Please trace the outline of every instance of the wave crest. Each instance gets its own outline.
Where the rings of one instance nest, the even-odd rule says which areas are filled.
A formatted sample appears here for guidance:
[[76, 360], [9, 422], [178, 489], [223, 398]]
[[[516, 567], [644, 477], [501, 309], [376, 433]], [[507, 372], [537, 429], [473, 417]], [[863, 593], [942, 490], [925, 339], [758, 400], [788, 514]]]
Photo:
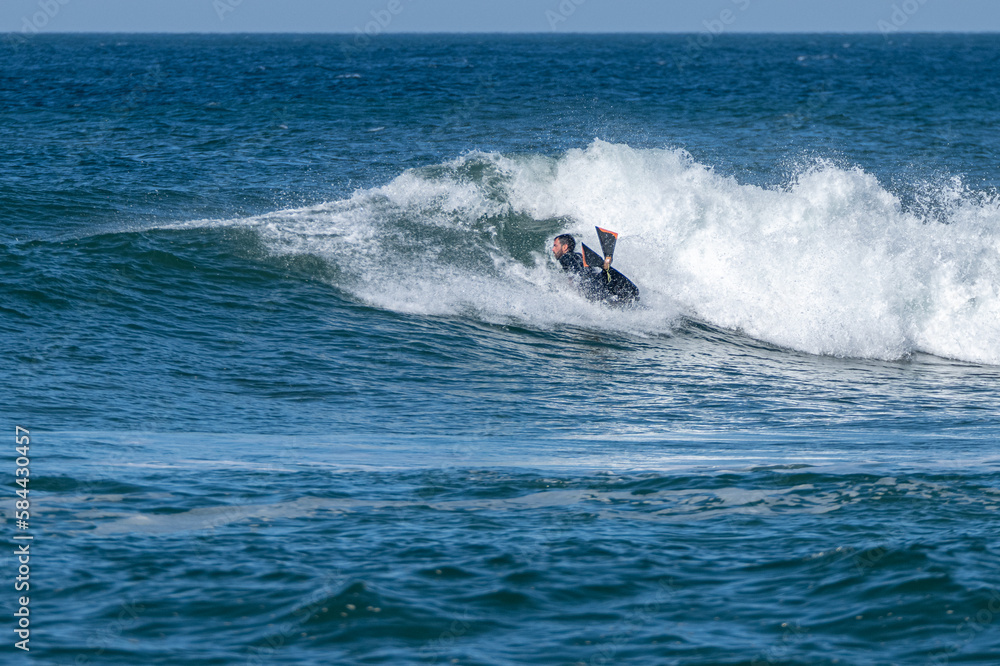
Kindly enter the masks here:
[[[339, 270], [338, 287], [369, 304], [400, 311], [439, 314], [472, 313], [489, 321], [514, 321], [542, 327], [572, 324], [656, 334], [673, 332], [682, 314], [785, 347], [816, 354], [898, 360], [916, 351], [979, 363], [1000, 364], [1000, 207], [995, 193], [973, 194], [956, 179], [941, 187], [922, 185], [908, 207], [871, 174], [821, 161], [800, 170], [790, 181], [771, 188], [744, 184], [700, 164], [680, 149], [641, 149], [595, 140], [590, 146], [555, 157], [471, 153], [445, 164], [408, 171], [381, 187], [359, 191], [345, 200], [253, 218], [275, 252], [319, 254]], [[611, 312], [576, 297], [554, 265], [548, 250], [553, 235], [567, 232], [592, 241], [594, 224], [620, 232], [614, 264], [641, 286], [644, 310]]]

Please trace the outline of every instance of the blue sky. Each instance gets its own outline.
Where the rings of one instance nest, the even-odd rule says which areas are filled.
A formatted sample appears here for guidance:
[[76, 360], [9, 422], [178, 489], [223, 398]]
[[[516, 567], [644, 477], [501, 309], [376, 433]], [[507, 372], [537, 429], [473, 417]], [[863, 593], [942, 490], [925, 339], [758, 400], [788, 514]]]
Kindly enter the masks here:
[[917, 31], [1000, 31], [1000, 0], [280, 0], [11, 0], [2, 0], [0, 7], [0, 31], [49, 32], [101, 31], [106, 32], [349, 32], [366, 29], [369, 33], [414, 32], [699, 32], [703, 31], [750, 32], [856, 32]]

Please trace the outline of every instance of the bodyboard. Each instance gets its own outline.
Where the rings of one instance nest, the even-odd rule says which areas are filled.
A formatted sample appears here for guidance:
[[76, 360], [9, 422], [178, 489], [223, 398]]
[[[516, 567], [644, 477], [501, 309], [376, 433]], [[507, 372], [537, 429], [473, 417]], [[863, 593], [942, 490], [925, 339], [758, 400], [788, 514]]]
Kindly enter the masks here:
[[639, 290], [633, 282], [614, 268], [610, 268], [606, 271], [602, 271], [596, 278], [602, 281], [602, 290], [607, 294], [606, 301], [617, 304], [630, 304], [638, 302], [639, 298]]
[[614, 268], [603, 270], [603, 259], [593, 250], [584, 244], [582, 244], [584, 267], [594, 270], [589, 275], [591, 282], [591, 297], [595, 300], [599, 300], [612, 304], [631, 304], [639, 301], [639, 291], [635, 284], [625, 276]]

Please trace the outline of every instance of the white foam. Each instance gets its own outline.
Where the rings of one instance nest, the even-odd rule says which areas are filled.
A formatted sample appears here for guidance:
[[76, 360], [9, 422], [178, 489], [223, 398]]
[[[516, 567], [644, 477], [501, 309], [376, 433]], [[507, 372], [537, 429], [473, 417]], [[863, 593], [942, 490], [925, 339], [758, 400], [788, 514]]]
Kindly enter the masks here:
[[644, 289], [674, 300], [682, 312], [778, 345], [818, 354], [894, 359], [916, 351], [977, 362], [1000, 364], [1000, 213], [995, 196], [975, 196], [955, 181], [931, 194], [939, 210], [921, 215], [905, 211], [898, 197], [884, 188], [872, 174], [822, 163], [803, 170], [792, 182], [774, 190], [741, 184], [692, 161], [684, 151], [642, 150], [596, 141], [585, 150], [570, 151], [546, 173], [529, 164], [512, 182], [512, 204], [538, 217], [569, 216], [581, 222], [571, 230], [584, 234], [595, 223], [621, 232], [616, 260]]
[[[588, 147], [556, 157], [472, 153], [437, 167], [408, 171], [382, 187], [360, 191], [348, 199], [305, 209], [281, 211], [243, 222], [258, 226], [274, 252], [321, 255], [339, 270], [338, 287], [371, 305], [404, 312], [432, 314], [471, 314], [493, 322], [517, 321], [543, 327], [571, 324], [616, 328], [648, 333], [669, 332], [681, 313], [782, 346], [816, 354], [891, 359], [918, 352], [988, 364], [1000, 364], [1000, 212], [996, 195], [973, 194], [957, 180], [940, 187], [925, 186], [910, 210], [872, 174], [823, 162], [802, 169], [792, 181], [770, 188], [742, 184], [693, 161], [683, 150], [637, 149], [596, 140]], [[620, 313], [587, 302], [571, 291], [547, 250], [553, 234], [568, 231], [589, 244], [595, 224], [620, 233], [614, 264], [640, 285], [645, 310]], [[529, 231], [517, 226], [532, 225], [546, 234], [542, 246], [527, 252], [509, 239]]]

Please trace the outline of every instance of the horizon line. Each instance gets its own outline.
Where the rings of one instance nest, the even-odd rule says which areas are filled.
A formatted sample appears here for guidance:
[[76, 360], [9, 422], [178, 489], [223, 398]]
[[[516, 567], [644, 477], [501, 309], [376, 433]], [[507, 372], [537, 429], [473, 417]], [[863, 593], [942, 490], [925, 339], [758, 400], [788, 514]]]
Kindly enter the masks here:
[[[22, 30], [0, 30], [0, 35], [40, 36], [45, 35], [137, 35], [141, 34], [158, 35], [306, 35], [358, 36], [358, 28], [351, 32], [337, 31], [266, 31], [262, 30], [234, 31], [164, 31], [146, 30], [124, 31], [80, 30], [40, 30], [36, 32], [26, 32]], [[528, 35], [532, 36], [581, 35], [601, 36], [606, 35], [698, 35], [708, 32], [704, 30], [696, 31], [683, 30], [669, 31], [522, 31], [516, 30], [506, 31], [498, 30], [482, 31], [478, 30], [464, 31], [429, 31], [385, 31], [372, 35], [362, 32], [369, 38], [424, 35]], [[1000, 30], [921, 30], [884, 32], [877, 30], [821, 31], [763, 30], [738, 31], [734, 30], [712, 35], [717, 38], [729, 35], [876, 35], [885, 36], [950, 34], [948, 35], [983, 35], [1000, 34]]]

